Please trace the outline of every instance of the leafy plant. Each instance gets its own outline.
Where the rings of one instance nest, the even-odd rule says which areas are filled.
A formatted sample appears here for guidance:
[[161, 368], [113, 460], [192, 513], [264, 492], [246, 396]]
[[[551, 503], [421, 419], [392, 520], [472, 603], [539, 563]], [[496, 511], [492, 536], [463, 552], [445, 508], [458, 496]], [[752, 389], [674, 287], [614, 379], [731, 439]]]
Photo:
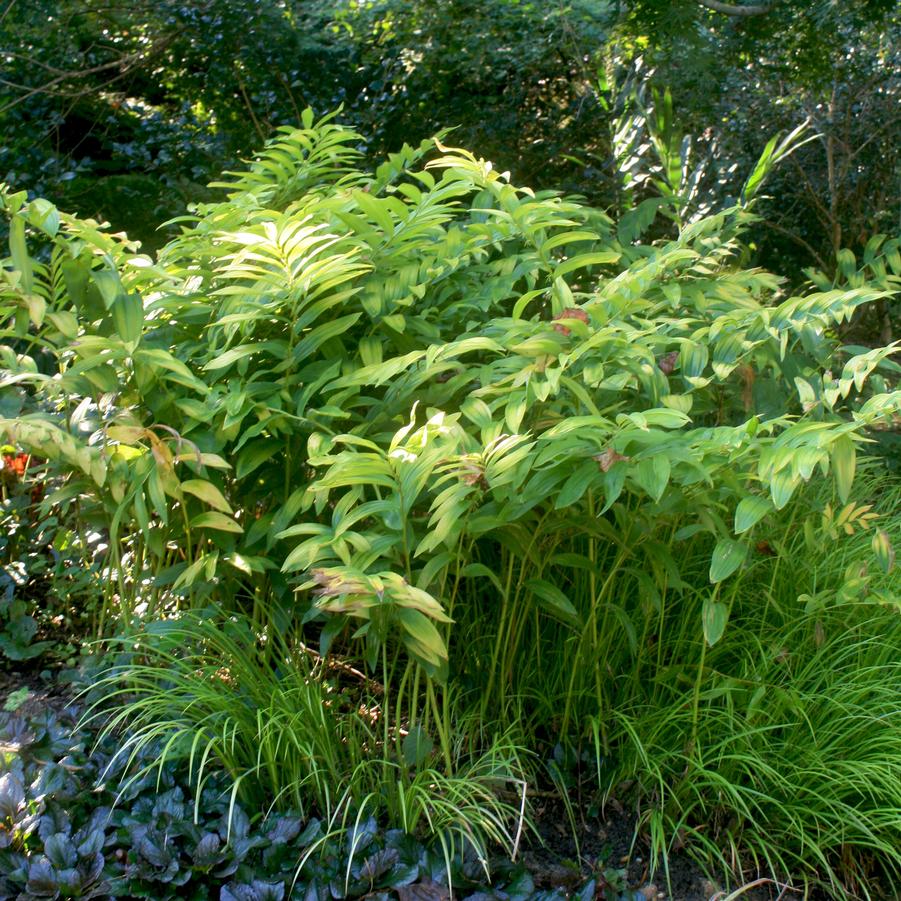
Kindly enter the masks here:
[[40, 516], [39, 505], [48, 492], [47, 474], [42, 462], [7, 445], [0, 466], [0, 596], [0, 655], [12, 661], [24, 661], [47, 655], [71, 661], [84, 634], [90, 631], [96, 613], [99, 578], [97, 559], [105, 549], [100, 533], [89, 533], [69, 515], [57, 509], [49, 515]]
[[173, 759], [185, 761], [198, 795], [212, 772], [225, 771], [233, 786], [232, 798], [239, 797], [254, 809], [291, 807], [306, 816], [316, 813], [330, 823], [359, 822], [365, 811], [403, 828], [405, 834], [438, 836], [446, 856], [448, 871], [459, 847], [469, 847], [486, 866], [491, 845], [500, 844], [514, 857], [524, 826], [524, 809], [497, 798], [500, 790], [526, 795], [519, 750], [508, 740], [497, 740], [486, 754], [468, 761], [462, 748], [444, 773], [435, 763], [428, 716], [419, 723], [389, 722], [388, 685], [379, 685], [347, 665], [332, 665], [301, 643], [293, 647], [275, 634], [258, 639], [245, 621], [188, 617], [159, 625], [122, 643], [128, 658], [105, 673], [92, 690], [101, 693], [89, 719], [103, 721], [102, 735], [112, 737], [124, 731], [117, 762], [133, 771], [135, 759], [147, 762], [131, 779], [136, 779]]
[[[212, 773], [199, 793], [188, 790], [186, 772], [169, 759], [157, 765], [152, 746], [139, 753], [139, 762], [151, 765], [153, 771], [130, 781], [120, 794], [115, 791], [121, 769], [116, 740], [74, 730], [72, 710], [27, 719], [0, 715], [0, 893], [26, 901], [49, 897], [171, 898], [280, 899], [295, 896], [317, 899], [375, 897], [448, 897], [445, 851], [423, 843], [402, 830], [386, 830], [366, 816], [346, 824], [299, 817], [296, 811], [253, 818], [230, 796], [225, 783]], [[451, 862], [453, 879], [461, 897], [475, 899], [487, 888], [484, 871], [476, 856], [458, 849]], [[531, 878], [522, 866], [499, 862], [492, 890], [520, 900], [536, 896]], [[588, 878], [579, 897], [594, 897], [596, 881]], [[104, 772], [108, 779], [98, 787], [95, 782]], [[547, 899], [563, 898], [559, 893], [546, 893]]]
[[[618, 231], [606, 215], [571, 199], [517, 187], [485, 161], [435, 140], [403, 149], [370, 173], [359, 168], [358, 134], [306, 112], [302, 129], [284, 129], [244, 171], [224, 176], [225, 200], [199, 206], [154, 261], [96, 225], [6, 192], [11, 241], [1, 296], [7, 331], [5, 391], [18, 399], [19, 412], [0, 421], [10, 443], [42, 457], [67, 483], [42, 509], [78, 499], [79, 515], [109, 536], [99, 635], [117, 625], [142, 652], [120, 671], [135, 698], [115, 723], [136, 717], [135, 748], [161, 738], [166, 755], [219, 761], [234, 787], [314, 804], [320, 816], [377, 805], [399, 824], [405, 815], [463, 835], [481, 851], [489, 838], [516, 845], [499, 825], [510, 807], [495, 794], [497, 770], [477, 768], [498, 749], [505, 779], [512, 773], [511, 746], [596, 743], [601, 758], [612, 752], [618, 687], [663, 666], [668, 617], [700, 653], [689, 670], [691, 740], [701, 733], [707, 653], [729, 640], [730, 621], [749, 590], [767, 617], [766, 548], [782, 554], [773, 524], [806, 516], [805, 485], [827, 479], [832, 511], [868, 506], [855, 492], [859, 447], [901, 411], [894, 349], [841, 346], [835, 332], [860, 309], [883, 301], [894, 286], [884, 281], [785, 296], [778, 276], [744, 265], [743, 231], [754, 219], [746, 204], [680, 225], [676, 236], [645, 245]], [[359, 697], [373, 721], [323, 703], [324, 685], [278, 636], [295, 636], [327, 666], [336, 659], [382, 687]], [[192, 633], [184, 653], [140, 624], [213, 604], [247, 626], [238, 640], [221, 630]], [[892, 591], [891, 534], [883, 528], [873, 548], [887, 582], [879, 588], [850, 570], [806, 592], [866, 603]], [[773, 143], [744, 183], [747, 204], [781, 153]], [[412, 770], [376, 802], [366, 798], [402, 759]], [[226, 641], [226, 673], [203, 650]], [[233, 705], [231, 672], [247, 692], [245, 704]], [[430, 785], [448, 807], [428, 806]], [[659, 653], [637, 654], [650, 641]]]

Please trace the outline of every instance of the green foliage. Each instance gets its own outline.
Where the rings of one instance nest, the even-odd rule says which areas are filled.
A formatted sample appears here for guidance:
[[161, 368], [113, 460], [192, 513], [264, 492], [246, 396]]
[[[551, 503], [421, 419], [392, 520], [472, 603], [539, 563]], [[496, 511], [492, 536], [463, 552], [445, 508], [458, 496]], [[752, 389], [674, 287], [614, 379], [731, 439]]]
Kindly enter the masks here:
[[[899, 774], [899, 735], [897, 697], [899, 631], [897, 615], [855, 620], [849, 632], [845, 616], [802, 617], [795, 627], [765, 635], [767, 640], [748, 650], [730, 642], [722, 651], [743, 661], [703, 687], [698, 727], [692, 728], [691, 688], [673, 691], [643, 707], [627, 708], [615, 714], [612, 741], [625, 748], [624, 760], [613, 779], [637, 778], [647, 799], [643, 814], [659, 854], [690, 832], [699, 854], [712, 856], [728, 873], [732, 859], [746, 859], [748, 868], [778, 874], [798, 885], [812, 878], [827, 883], [833, 895], [880, 896], [868, 870], [877, 860], [884, 888], [897, 883], [901, 866], [896, 840]], [[708, 664], [715, 673], [728, 658], [718, 656]]]
[[213, 772], [225, 771], [232, 783], [232, 800], [238, 796], [252, 809], [291, 808], [306, 816], [316, 812], [331, 824], [372, 815], [403, 828], [405, 834], [438, 837], [451, 873], [451, 861], [466, 847], [487, 867], [490, 846], [499, 845], [513, 858], [524, 826], [520, 807], [498, 799], [498, 791], [519, 787], [521, 797], [525, 790], [519, 751], [508, 739], [500, 739], [481, 757], [471, 761], [462, 746], [455, 752], [455, 776], [442, 771], [428, 739], [429, 722], [388, 722], [387, 717], [400, 709], [402, 692], [392, 693], [390, 683], [378, 684], [347, 665], [331, 665], [300, 642], [294, 647], [273, 634], [259, 641], [246, 622], [190, 618], [152, 625], [145, 634], [121, 641], [127, 659], [105, 672], [96, 686], [103, 695], [86, 720], [103, 720], [103, 735], [115, 736], [125, 724], [128, 730], [118, 753], [133, 769], [135, 759], [145, 764], [131, 779], [139, 779], [176, 758], [188, 762], [188, 777], [199, 793]]
[[[729, 624], [722, 641], [708, 653], [675, 617], [662, 618], [654, 647], [639, 651], [633, 664], [646, 678], [623, 680], [616, 692], [607, 747], [598, 746], [599, 762], [610, 792], [627, 780], [635, 786], [654, 853], [664, 854], [687, 841], [697, 854], [717, 861], [725, 874], [734, 869], [734, 860], [745, 860], [746, 874], [763, 871], [801, 886], [812, 880], [825, 883], [831, 896], [878, 897], [897, 881], [901, 863], [894, 838], [898, 797], [899, 738], [897, 696], [899, 627], [896, 588], [871, 594], [863, 608], [847, 582], [837, 592], [828, 586], [842, 583], [846, 563], [860, 575], [867, 544], [862, 537], [832, 559], [812, 555], [803, 536], [779, 530], [786, 557], [798, 565], [772, 563], [768, 580], [761, 577], [733, 598]], [[770, 585], [764, 614], [751, 593], [768, 581]], [[820, 594], [796, 596], [799, 587], [816, 584]]]
[[[29, 717], [0, 715], [0, 893], [26, 901], [49, 897], [68, 898], [231, 899], [269, 901], [286, 898], [389, 898], [396, 891], [431, 897], [448, 896], [445, 852], [400, 830], [383, 830], [370, 818], [324, 820], [300, 817], [296, 811], [259, 817], [231, 799], [222, 780], [208, 777], [201, 792], [190, 791], [184, 771], [169, 763], [155, 767], [152, 747], [138, 757], [153, 769], [117, 795], [112, 786], [122, 767], [116, 739], [74, 729], [72, 710]], [[486, 877], [475, 855], [459, 853], [451, 861], [451, 875], [460, 897], [477, 898]], [[494, 888], [522, 901], [536, 896], [531, 878], [521, 865], [499, 864]], [[589, 878], [580, 897], [594, 897], [595, 882]], [[95, 783], [105, 775], [108, 781], [98, 788]]]
[[[491, 540], [550, 501], [554, 510], [596, 501], [612, 515], [634, 500], [641, 511], [692, 509], [704, 530], [721, 539], [732, 533], [719, 510], [763, 491], [780, 510], [800, 484], [841, 458], [839, 494], [849, 491], [855, 445], [866, 426], [891, 416], [899, 402], [877, 370], [895, 373], [890, 349], [859, 352], [837, 348], [827, 330], [884, 293], [868, 286], [768, 301], [779, 285], [774, 276], [735, 267], [740, 208], [691, 224], [673, 241], [651, 249], [620, 244], [603, 215], [568, 200], [516, 189], [484, 163], [450, 150], [420, 169], [416, 161], [433, 146], [406, 148], [370, 176], [354, 169], [354, 132], [309, 119], [306, 130], [286, 132], [244, 173], [227, 182], [230, 200], [204, 207], [154, 263], [93, 225], [8, 194], [11, 254], [5, 287], [9, 406], [23, 413], [4, 422], [12, 440], [70, 468], [106, 519], [114, 555], [124, 536], [137, 541], [136, 559], [152, 564], [155, 588], [219, 597], [218, 576], [238, 598], [272, 591], [280, 604], [290, 603], [294, 589], [269, 569], [317, 571], [321, 596], [394, 598], [398, 609], [441, 618], [422, 592], [447, 581], [454, 566], [441, 558], [469, 542]], [[335, 564], [347, 573], [395, 573], [410, 586], [334, 588]], [[27, 225], [53, 243], [47, 264], [28, 254]], [[42, 348], [38, 356], [15, 352], [22, 340]], [[857, 398], [872, 374], [875, 394]], [[380, 540], [366, 536], [370, 523], [379, 523]]]
[[[119, 716], [136, 723], [135, 748], [165, 737], [163, 753], [225, 768], [237, 794], [310, 804], [327, 817], [345, 790], [355, 817], [374, 804], [400, 825], [424, 818], [439, 835], [461, 833], [482, 852], [489, 838], [515, 845], [500, 825], [510, 809], [486, 789], [498, 773], [479, 769], [498, 750], [502, 770], [519, 778], [511, 746], [595, 741], [603, 756], [622, 745], [623, 689], [671, 670], [687, 687], [689, 740], [698, 746], [707, 707], [707, 656], [731, 645], [735, 623], [767, 622], [776, 563], [800, 534], [818, 557], [840, 536], [870, 531], [869, 495], [858, 495], [859, 448], [901, 413], [894, 347], [842, 346], [836, 332], [858, 311], [881, 302], [898, 287], [890, 274], [792, 295], [770, 272], [746, 267], [742, 231], [755, 219], [746, 205], [674, 220], [676, 234], [645, 244], [578, 200], [516, 187], [488, 163], [436, 140], [400, 150], [372, 172], [361, 169], [358, 134], [306, 112], [301, 129], [284, 129], [245, 170], [224, 176], [225, 201], [200, 205], [153, 260], [124, 239], [20, 194], [4, 193], [11, 248], [2, 270], [4, 435], [13, 445], [44, 458], [66, 485], [42, 501], [44, 512], [73, 506], [109, 538], [99, 635], [117, 625], [145, 654], [118, 673], [136, 698]], [[866, 544], [882, 573], [861, 574], [861, 562], [792, 588], [784, 607], [896, 604], [895, 521]], [[382, 687], [360, 697], [378, 725], [322, 702], [327, 683], [311, 677], [308, 650], [326, 662], [338, 658]], [[242, 635], [177, 619], [177, 654], [161, 630], [142, 633], [140, 623], [212, 604], [249, 623]], [[750, 198], [787, 145], [770, 144], [747, 184]], [[409, 771], [374, 801], [375, 783], [402, 763]], [[812, 864], [835, 884], [832, 845]], [[692, 655], [669, 655], [671, 623]], [[825, 485], [816, 510], [806, 507], [810, 482]], [[228, 686], [233, 678], [248, 703], [237, 705]], [[297, 634], [305, 651], [274, 640]], [[776, 871], [780, 859], [757, 855]]]
[[[706, 184], [719, 199], [732, 194], [728, 170], [748, 171], [772, 134], [809, 122], [818, 139], [805, 146], [769, 183], [770, 198], [760, 204], [761, 222], [751, 233], [758, 261], [800, 284], [805, 269], [813, 265], [832, 276], [838, 269], [837, 254], [844, 248], [860, 254], [873, 234], [895, 232], [901, 200], [898, 180], [899, 74], [899, 18], [897, 4], [880, 0], [857, 0], [844, 4], [795, 2], [724, 5], [732, 10], [748, 4], [764, 12], [752, 16], [726, 15], [694, 0], [673, 3], [656, 0], [636, 0], [628, 5], [628, 16], [617, 25], [618, 41], [610, 47], [608, 69], [631, 71], [637, 59], [643, 64], [641, 81], [670, 89], [681, 130], [694, 138], [695, 162], [706, 164]], [[869, 324], [868, 335], [880, 335], [881, 327]]]
[[42, 461], [6, 445], [0, 460], [0, 623], [0, 656], [12, 661], [24, 661], [47, 654], [70, 660], [82, 638], [91, 632], [99, 581], [99, 565], [95, 565], [105, 549], [100, 547], [100, 535], [88, 532], [69, 518], [63, 521], [55, 513], [40, 516], [39, 505], [48, 491], [48, 476]]
[[[576, 0], [543, 4], [504, 0], [427, 3], [420, 0], [304, 0], [264, 6], [250, 0], [208, 0], [201, 6], [176, 0], [120, 5], [98, 0], [35, 0], [26, 6], [14, 3], [4, 15], [3, 52], [6, 90], [0, 104], [0, 124], [8, 138], [0, 149], [0, 179], [88, 216], [108, 219], [155, 250], [172, 234], [154, 229], [193, 200], [209, 198], [201, 183], [285, 125], [298, 126], [304, 106], [328, 110], [343, 103], [346, 117], [364, 134], [368, 161], [452, 124], [459, 144], [478, 147], [519, 183], [577, 191], [606, 209], [620, 201], [620, 107], [608, 95], [625, 70], [645, 93], [669, 100], [687, 142], [667, 149], [667, 177], [684, 190], [684, 201], [712, 199], [715, 207], [728, 206], [735, 187], [732, 171], [749, 172], [771, 136], [810, 120], [819, 139], [795, 157], [775, 184], [775, 200], [760, 207], [766, 219], [753, 233], [757, 259], [799, 283], [812, 264], [832, 274], [839, 249], [862, 250], [870, 236], [895, 229], [898, 205], [899, 16], [890, 0], [720, 4], [729, 12], [749, 5], [754, 15], [726, 14], [696, 0], [635, 0], [618, 4]], [[646, 183], [660, 173], [634, 170], [644, 153], [636, 153], [629, 165]], [[633, 149], [660, 147], [653, 135]]]
[[37, 0], [26, 8], [15, 5], [6, 12], [1, 40], [6, 84], [0, 107], [0, 125], [9, 139], [0, 150], [0, 180], [55, 199], [67, 209], [107, 219], [154, 249], [162, 243], [153, 228], [204, 195], [201, 185], [230, 161], [247, 154], [282, 125], [299, 126], [302, 108], [331, 109], [343, 103], [348, 117], [366, 136], [371, 160], [409, 141], [416, 143], [449, 124], [460, 127], [460, 141], [476, 143], [528, 181], [553, 174], [547, 183], [579, 184], [583, 165], [568, 155], [591, 133], [590, 148], [604, 141], [597, 108], [590, 97], [590, 56], [607, 38], [609, 13], [589, 1], [541, 6], [505, 0], [476, 4], [466, 0], [437, 4], [389, 0], [360, 4], [336, 0], [303, 0], [263, 6], [253, 0], [211, 0], [203, 5], [177, 0], [115, 4], [93, 0]]

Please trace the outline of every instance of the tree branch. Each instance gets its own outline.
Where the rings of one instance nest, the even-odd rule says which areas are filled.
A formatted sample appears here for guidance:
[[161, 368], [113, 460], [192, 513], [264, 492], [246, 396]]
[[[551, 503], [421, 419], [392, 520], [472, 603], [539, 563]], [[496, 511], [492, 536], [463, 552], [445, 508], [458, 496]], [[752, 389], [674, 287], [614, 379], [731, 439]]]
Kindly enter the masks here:
[[728, 3], [720, 2], [720, 0], [697, 0], [698, 3], [708, 9], [731, 16], [746, 17], [756, 16], [766, 14], [772, 9], [772, 5], [739, 5]]
[[136, 67], [147, 62], [174, 42], [177, 34], [173, 33], [164, 36], [154, 44], [124, 55], [111, 61], [80, 70], [65, 71], [56, 69], [60, 74], [40, 86], [32, 88], [2, 80], [7, 86], [25, 92], [20, 96], [15, 98], [0, 108], [0, 114], [35, 95], [43, 93], [60, 96], [67, 96], [64, 88], [58, 87], [68, 81], [72, 81], [113, 69], [120, 68], [119, 78]]
[[829, 266], [824, 259], [810, 243], [794, 232], [793, 232], [774, 221], [767, 219], [761, 219], [760, 222], [764, 225], [784, 235], [805, 249], [811, 256], [813, 261], [817, 263], [822, 271], [828, 274], [833, 271], [833, 267]]

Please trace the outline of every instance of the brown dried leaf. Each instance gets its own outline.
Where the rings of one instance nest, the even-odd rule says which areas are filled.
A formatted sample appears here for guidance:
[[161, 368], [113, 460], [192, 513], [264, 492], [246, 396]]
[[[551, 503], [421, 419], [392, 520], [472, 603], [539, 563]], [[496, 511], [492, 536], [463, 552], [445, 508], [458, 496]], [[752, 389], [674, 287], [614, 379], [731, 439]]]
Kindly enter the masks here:
[[658, 358], [657, 365], [664, 374], [669, 375], [674, 371], [679, 358], [679, 351], [674, 350]]
[[592, 458], [597, 461], [601, 470], [606, 473], [618, 462], [623, 461], [628, 461], [632, 458], [628, 456], [620, 454], [610, 447], [609, 447]]

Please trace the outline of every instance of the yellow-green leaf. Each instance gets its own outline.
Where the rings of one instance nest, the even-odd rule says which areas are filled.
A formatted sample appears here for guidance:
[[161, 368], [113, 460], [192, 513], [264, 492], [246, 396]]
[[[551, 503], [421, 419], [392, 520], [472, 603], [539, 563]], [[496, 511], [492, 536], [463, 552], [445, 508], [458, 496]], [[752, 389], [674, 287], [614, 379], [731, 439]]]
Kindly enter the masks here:
[[705, 639], [710, 647], [715, 645], [723, 635], [728, 618], [728, 608], [725, 604], [707, 598], [704, 603], [702, 613], [702, 621]]
[[26, 296], [26, 301], [30, 319], [38, 329], [43, 323], [47, 305], [45, 300], [37, 294], [30, 294]]
[[767, 498], [759, 496], [750, 496], [745, 498], [738, 504], [735, 514], [734, 530], [736, 534], [742, 534], [750, 529], [773, 509], [772, 503]]
[[721, 539], [715, 546], [711, 561], [709, 576], [711, 582], [716, 583], [725, 579], [735, 572], [744, 560], [747, 552], [747, 547], [743, 543], [728, 539]]
[[210, 511], [196, 516], [192, 519], [190, 524], [192, 528], [206, 528], [235, 533], [242, 533], [244, 529], [232, 519], [222, 513]]
[[208, 481], [197, 479], [190, 479], [181, 483], [181, 490], [198, 498], [210, 506], [229, 514], [233, 513], [231, 506], [218, 488]]
[[883, 529], [877, 529], [872, 539], [871, 544], [872, 549], [883, 571], [888, 574], [893, 570], [895, 562], [895, 551], [888, 535]]
[[74, 314], [68, 311], [60, 311], [47, 314], [47, 320], [65, 337], [69, 339], [76, 338], [78, 331], [78, 322]]
[[853, 440], [847, 435], [842, 435], [832, 443], [832, 463], [837, 493], [842, 503], [848, 503], [855, 474], [856, 462], [856, 450]]
[[559, 278], [575, 270], [589, 266], [609, 264], [614, 263], [620, 258], [620, 254], [615, 251], [606, 251], [602, 252], [597, 252], [581, 254], [571, 258], [561, 263], [556, 269], [554, 273], [554, 278]]

